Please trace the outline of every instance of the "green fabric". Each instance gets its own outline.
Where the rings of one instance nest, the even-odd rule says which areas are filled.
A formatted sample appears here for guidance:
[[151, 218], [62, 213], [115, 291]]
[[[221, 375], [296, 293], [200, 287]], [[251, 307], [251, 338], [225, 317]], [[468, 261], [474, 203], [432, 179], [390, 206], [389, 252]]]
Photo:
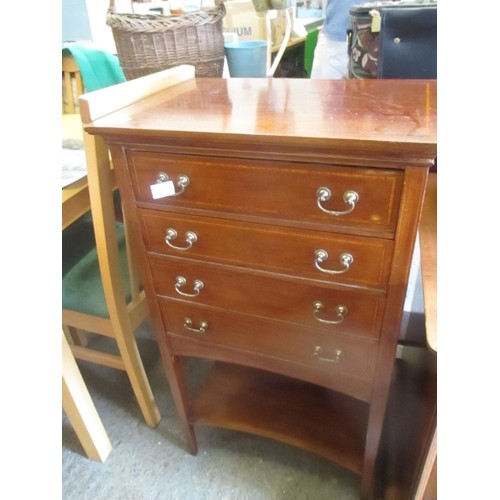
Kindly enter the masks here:
[[97, 90], [126, 81], [126, 79], [117, 56], [108, 52], [88, 46], [79, 45], [73, 45], [63, 48], [63, 55], [69, 54], [73, 56], [80, 70], [86, 92]]
[[313, 63], [314, 55], [315, 48], [317, 43], [319, 31], [316, 27], [314, 29], [308, 32], [307, 35], [305, 44], [304, 67], [308, 76], [310, 77]]
[[[87, 213], [62, 232], [62, 308], [81, 312], [104, 318], [109, 318], [98, 262], [92, 220]], [[126, 295], [127, 302], [131, 300], [124, 229], [123, 223], [117, 222], [117, 234], [119, 245], [120, 268]]]

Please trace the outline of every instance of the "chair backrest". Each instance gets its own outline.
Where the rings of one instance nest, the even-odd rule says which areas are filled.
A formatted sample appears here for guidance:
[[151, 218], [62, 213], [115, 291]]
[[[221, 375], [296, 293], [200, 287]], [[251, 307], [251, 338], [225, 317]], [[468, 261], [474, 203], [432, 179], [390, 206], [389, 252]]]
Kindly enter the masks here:
[[83, 125], [109, 114], [148, 97], [162, 90], [175, 85], [189, 79], [194, 78], [194, 66], [188, 65], [182, 65], [175, 67], [108, 87], [80, 96], [79, 102]]
[[78, 113], [78, 98], [84, 91], [82, 76], [77, 63], [73, 57], [69, 54], [62, 56], [62, 82], [63, 88], [62, 97], [63, 95], [62, 104], [62, 114], [66, 113], [71, 114]]

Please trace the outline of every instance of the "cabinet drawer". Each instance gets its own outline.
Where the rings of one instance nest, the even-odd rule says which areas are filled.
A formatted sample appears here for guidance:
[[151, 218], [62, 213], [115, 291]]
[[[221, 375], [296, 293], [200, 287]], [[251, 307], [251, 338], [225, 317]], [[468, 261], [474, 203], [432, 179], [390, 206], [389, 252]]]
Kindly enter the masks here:
[[179, 260], [173, 261], [152, 257], [150, 261], [157, 294], [177, 300], [187, 300], [196, 303], [269, 318], [275, 320], [297, 323], [331, 332], [339, 332], [375, 338], [378, 336], [385, 295], [381, 293], [366, 293], [349, 290], [339, 290], [318, 286], [310, 285], [302, 281], [281, 279], [268, 274], [246, 272], [236, 268], [222, 267]]
[[153, 253], [204, 260], [283, 273], [293, 276], [300, 276], [328, 283], [342, 283], [366, 287], [385, 288], [388, 278], [393, 244], [392, 240], [387, 240], [363, 237], [335, 235], [324, 232], [289, 229], [258, 224], [244, 223], [201, 217], [192, 217], [140, 209], [139, 213], [147, 250]]
[[[393, 231], [395, 227], [403, 180], [403, 173], [396, 171], [311, 164], [220, 158], [132, 151], [127, 153], [128, 162], [131, 169], [131, 178], [137, 202], [153, 204], [158, 207], [196, 211], [222, 212], [226, 214], [280, 219], [292, 224], [300, 222], [335, 225], [341, 227], [355, 227], [381, 231]], [[176, 184], [183, 176], [190, 181], [183, 189], [175, 185], [176, 195], [153, 199], [151, 187], [167, 177]], [[355, 201], [349, 204], [344, 199], [354, 192]], [[322, 199], [326, 191], [330, 191], [330, 199]], [[326, 213], [321, 208], [334, 212]]]
[[[305, 328], [292, 324], [285, 324], [251, 316], [183, 303], [176, 303], [166, 300], [160, 300], [160, 305], [168, 334], [197, 340], [231, 348], [302, 364], [322, 370], [363, 378], [370, 378], [373, 374], [377, 345], [376, 341], [337, 334], [331, 334], [312, 328]], [[199, 329], [204, 323], [206, 328]]]

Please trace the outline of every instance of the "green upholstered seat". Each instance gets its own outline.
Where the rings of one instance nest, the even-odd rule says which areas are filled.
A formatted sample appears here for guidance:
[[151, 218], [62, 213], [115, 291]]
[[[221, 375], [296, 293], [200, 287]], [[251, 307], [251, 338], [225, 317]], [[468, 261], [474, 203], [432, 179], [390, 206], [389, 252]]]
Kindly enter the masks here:
[[[63, 231], [62, 238], [62, 309], [67, 309], [105, 318], [109, 318], [98, 262], [92, 219], [88, 212]], [[120, 266], [127, 302], [131, 300], [124, 227], [123, 223], [116, 221], [117, 235], [119, 246]]]

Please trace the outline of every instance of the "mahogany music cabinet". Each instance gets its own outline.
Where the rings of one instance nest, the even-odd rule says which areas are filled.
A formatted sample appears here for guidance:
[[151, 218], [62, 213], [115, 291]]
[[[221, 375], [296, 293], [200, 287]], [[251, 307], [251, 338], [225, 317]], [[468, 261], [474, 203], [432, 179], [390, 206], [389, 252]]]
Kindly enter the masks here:
[[[151, 312], [167, 376], [190, 452], [197, 453], [196, 425], [220, 426], [282, 440], [326, 457], [360, 475], [360, 497], [371, 496], [375, 465], [391, 379], [410, 267], [429, 168], [436, 157], [436, 80], [372, 80], [246, 79], [192, 78], [86, 126], [88, 132], [102, 136], [109, 145]], [[212, 369], [198, 394], [187, 390], [182, 367], [182, 357], [213, 359]]]

